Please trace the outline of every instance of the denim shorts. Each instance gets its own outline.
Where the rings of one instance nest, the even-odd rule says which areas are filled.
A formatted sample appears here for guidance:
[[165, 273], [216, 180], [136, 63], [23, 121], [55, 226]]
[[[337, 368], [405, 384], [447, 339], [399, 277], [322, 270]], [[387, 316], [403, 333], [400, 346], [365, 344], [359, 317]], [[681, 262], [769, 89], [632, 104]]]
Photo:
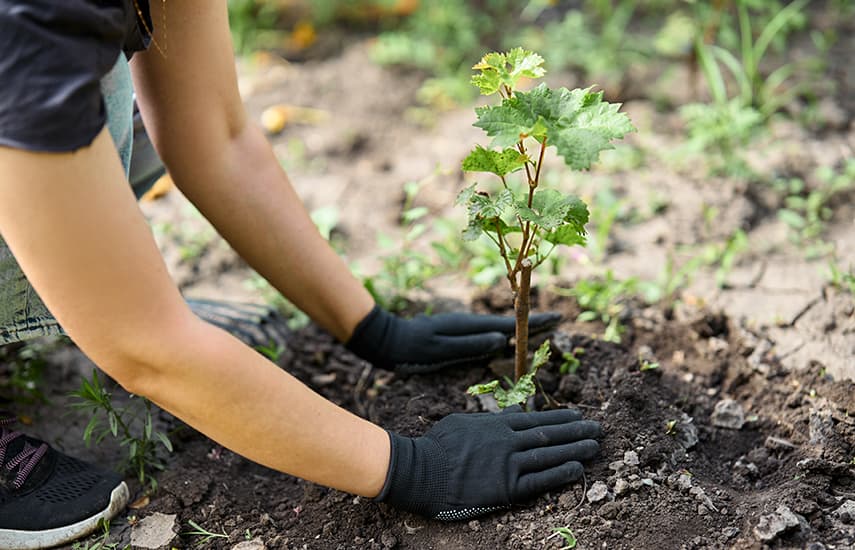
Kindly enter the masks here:
[[[64, 332], [25, 277], [6, 244], [0, 236], [0, 345], [11, 343], [41, 336], [63, 334]], [[101, 90], [106, 112], [106, 123], [126, 172], [126, 177], [129, 171], [133, 144], [133, 92], [128, 63], [124, 54], [120, 54], [118, 59], [112, 70], [101, 79]]]

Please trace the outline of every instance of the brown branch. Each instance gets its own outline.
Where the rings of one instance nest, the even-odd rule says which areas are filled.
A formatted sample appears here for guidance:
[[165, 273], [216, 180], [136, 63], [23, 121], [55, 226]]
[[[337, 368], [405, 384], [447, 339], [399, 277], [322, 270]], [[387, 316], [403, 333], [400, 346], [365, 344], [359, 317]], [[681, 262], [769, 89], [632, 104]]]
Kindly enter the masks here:
[[528, 325], [530, 306], [530, 299], [532, 264], [530, 260], [524, 259], [521, 265], [520, 287], [515, 297], [515, 314], [516, 318], [515, 335], [516, 342], [515, 359], [515, 381], [518, 381], [527, 371], [528, 337], [529, 329]]
[[535, 175], [534, 187], [538, 187], [541, 172], [541, 168], [543, 163], [545, 151], [547, 146], [547, 139], [545, 136], [541, 146], [541, 147]]
[[515, 274], [508, 257], [504, 239], [501, 229], [501, 224], [497, 218], [494, 222], [497, 231], [498, 239], [498, 243], [501, 255], [505, 263], [507, 272], [507, 277], [511, 286], [512, 291], [516, 293], [518, 291]]

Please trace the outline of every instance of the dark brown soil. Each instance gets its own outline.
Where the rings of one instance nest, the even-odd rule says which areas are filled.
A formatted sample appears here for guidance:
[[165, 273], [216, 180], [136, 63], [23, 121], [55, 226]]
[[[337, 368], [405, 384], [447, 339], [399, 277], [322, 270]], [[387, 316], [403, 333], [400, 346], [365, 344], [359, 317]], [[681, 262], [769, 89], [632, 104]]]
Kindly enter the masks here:
[[[650, 308], [634, 311], [622, 346], [583, 336], [574, 322], [566, 321], [552, 337], [553, 361], [538, 375], [546, 396], [562, 405], [578, 407], [605, 426], [601, 457], [588, 467], [586, 482], [544, 496], [529, 505], [467, 523], [433, 522], [260, 467], [224, 449], [188, 428], [179, 431], [157, 494], [146, 507], [130, 513], [140, 519], [154, 512], [176, 514], [183, 532], [190, 520], [228, 536], [207, 541], [207, 548], [230, 548], [250, 536], [272, 549], [455, 548], [562, 548], [552, 528], [567, 526], [578, 536], [578, 548], [762, 548], [754, 529], [762, 517], [786, 505], [800, 522], [771, 540], [771, 547], [851, 548], [855, 543], [855, 518], [835, 511], [847, 500], [855, 500], [855, 382], [833, 382], [817, 369], [788, 374], [765, 351], [767, 342], [718, 313], [681, 310], [666, 312]], [[314, 326], [292, 334], [283, 366], [330, 400], [390, 429], [416, 436], [448, 413], [481, 410], [479, 402], [465, 394], [466, 387], [493, 376], [485, 367], [406, 379], [368, 367]], [[732, 397], [744, 408], [746, 423], [740, 431], [716, 427], [709, 420], [717, 401]], [[575, 301], [544, 293], [534, 299], [538, 309], [558, 310], [573, 320], [578, 313]], [[559, 375], [561, 350], [583, 347], [582, 365], [575, 374]], [[506, 311], [506, 292], [497, 290], [476, 300], [476, 309]], [[127, 515], [114, 522], [110, 540], [123, 546], [131, 539]], [[590, 503], [584, 489], [603, 482], [609, 487], [605, 500]], [[649, 355], [653, 349], [661, 368], [640, 373], [638, 353]], [[199, 537], [184, 535], [172, 541], [176, 548], [197, 547]], [[546, 399], [540, 394], [536, 404], [545, 407]]]

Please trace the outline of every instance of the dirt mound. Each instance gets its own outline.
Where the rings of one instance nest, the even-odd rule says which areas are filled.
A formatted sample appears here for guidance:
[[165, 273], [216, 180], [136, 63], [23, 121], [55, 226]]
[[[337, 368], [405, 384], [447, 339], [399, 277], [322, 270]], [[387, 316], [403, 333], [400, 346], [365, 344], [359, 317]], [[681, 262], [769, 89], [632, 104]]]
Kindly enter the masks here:
[[[601, 458], [588, 467], [586, 485], [578, 484], [544, 496], [527, 506], [460, 525], [432, 522], [264, 469], [222, 449], [192, 431], [179, 442], [161, 484], [161, 493], [141, 515], [159, 511], [223, 530], [231, 539], [212, 539], [212, 547], [229, 548], [249, 534], [263, 540], [269, 548], [561, 548], [563, 544], [552, 528], [568, 526], [577, 536], [580, 548], [740, 548], [779, 547], [848, 548], [855, 544], [855, 382], [835, 382], [818, 369], [789, 373], [767, 352], [768, 341], [734, 324], [723, 315], [700, 312], [677, 321], [656, 310], [639, 311], [620, 346], [581, 335], [573, 322], [566, 322], [552, 338], [553, 360], [538, 376], [544, 392], [536, 401], [541, 408], [548, 403], [580, 407], [588, 417], [601, 421], [606, 429]], [[367, 367], [318, 329], [310, 327], [293, 335], [286, 368], [325, 397], [390, 429], [414, 436], [448, 413], [480, 410], [479, 402], [463, 393], [468, 386], [493, 376], [486, 368], [405, 379]], [[559, 374], [562, 350], [583, 347], [581, 366], [573, 374]], [[565, 312], [571, 320], [577, 307], [572, 300], [543, 294], [539, 306]], [[638, 356], [655, 349], [660, 367], [641, 372]], [[479, 301], [480, 307], [493, 309], [489, 296]]]

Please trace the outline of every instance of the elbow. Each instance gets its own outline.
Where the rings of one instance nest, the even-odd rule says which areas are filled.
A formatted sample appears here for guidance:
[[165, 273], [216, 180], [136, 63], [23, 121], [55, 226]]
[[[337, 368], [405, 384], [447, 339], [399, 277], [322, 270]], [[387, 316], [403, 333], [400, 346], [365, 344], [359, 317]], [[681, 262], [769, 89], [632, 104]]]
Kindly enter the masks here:
[[181, 369], [187, 365], [186, 353], [195, 347], [193, 343], [198, 336], [197, 325], [202, 323], [190, 314], [190, 318], [171, 321], [131, 331], [127, 334], [109, 338], [110, 344], [90, 346], [91, 350], [83, 349], [98, 366], [128, 392], [157, 402], [161, 391], [170, 384], [170, 379], [181, 375]]

